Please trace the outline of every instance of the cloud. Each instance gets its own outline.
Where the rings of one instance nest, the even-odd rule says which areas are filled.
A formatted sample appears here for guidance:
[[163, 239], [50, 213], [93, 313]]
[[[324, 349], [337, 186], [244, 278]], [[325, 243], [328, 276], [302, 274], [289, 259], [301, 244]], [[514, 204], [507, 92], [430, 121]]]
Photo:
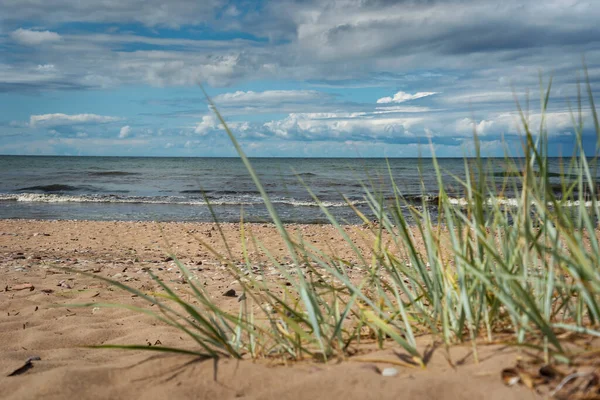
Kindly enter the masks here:
[[402, 91], [398, 91], [393, 97], [384, 97], [377, 100], [377, 104], [396, 103], [401, 103], [421, 98], [431, 96], [437, 94], [437, 92], [418, 92], [414, 94], [407, 93]]
[[3, 19], [8, 22], [24, 20], [33, 21], [51, 21], [60, 23], [77, 22], [102, 23], [126, 23], [135, 22], [150, 26], [165, 26], [176, 28], [186, 24], [199, 25], [214, 19], [214, 13], [227, 2], [220, 0], [171, 0], [166, 7], [163, 0], [130, 0], [118, 2], [111, 0], [82, 1], [78, 0], [56, 0], [50, 1], [28, 0], [19, 0], [0, 3]]
[[[301, 47], [315, 57], [324, 60], [339, 60], [364, 59], [372, 62], [378, 57], [401, 57], [410, 62], [417, 61], [426, 66], [428, 62], [421, 56], [435, 53], [448, 56], [527, 49], [531, 51], [548, 46], [597, 43], [597, 29], [592, 27], [600, 12], [591, 2], [566, 2], [559, 0], [553, 0], [543, 3], [519, 0], [508, 0], [499, 5], [492, 0], [433, 1], [332, 1], [295, 3], [293, 15], [288, 21], [290, 28], [296, 28], [298, 41]], [[287, 4], [278, 5], [283, 9]]]
[[[456, 117], [462, 113], [452, 112], [445, 114], [435, 109], [390, 107], [389, 112], [382, 112], [378, 107], [370, 111], [352, 112], [291, 113], [285, 117], [264, 122], [237, 121], [229, 122], [228, 126], [238, 138], [244, 140], [294, 142], [348, 142], [358, 143], [377, 142], [395, 144], [402, 143], [427, 144], [430, 138], [434, 144], [442, 144], [446, 146], [458, 146], [471, 141], [474, 127], [483, 142], [500, 141], [504, 134], [513, 138], [521, 134], [519, 116], [516, 112], [500, 113], [491, 113], [482, 116], [470, 118]], [[548, 133], [551, 138], [563, 137], [572, 131], [569, 114], [565, 112], [548, 111], [545, 117]], [[194, 131], [206, 137], [218, 135], [221, 131], [213, 117], [205, 115]], [[530, 126], [539, 126], [542, 114], [531, 112], [530, 117]], [[583, 112], [584, 123], [591, 123], [590, 112]]]
[[20, 44], [28, 46], [37, 46], [46, 43], [57, 42], [61, 40], [61, 36], [57, 33], [46, 30], [47, 31], [37, 31], [20, 28], [10, 33], [10, 36], [13, 40]]
[[238, 91], [231, 93], [226, 93], [215, 96], [213, 100], [219, 105], [229, 106], [234, 105], [255, 105], [258, 103], [262, 105], [269, 104], [278, 104], [286, 102], [292, 102], [297, 103], [310, 102], [322, 100], [331, 96], [325, 93], [313, 90], [269, 90], [261, 92], [247, 91]]
[[[140, 138], [146, 125], [166, 129], [165, 134], [179, 150], [187, 139], [200, 139], [203, 148], [223, 131], [212, 116], [203, 116], [197, 105], [204, 100], [201, 95], [189, 94], [199, 82], [203, 83], [215, 101], [237, 135], [247, 141], [283, 143], [328, 143], [415, 142], [427, 137], [453, 145], [472, 136], [473, 124], [489, 143], [500, 135], [517, 133], [513, 89], [525, 110], [528, 89], [537, 100], [539, 68], [545, 68], [543, 77], [554, 76], [547, 122], [550, 134], [556, 137], [571, 129], [567, 100], [576, 105], [577, 72], [581, 67], [581, 54], [585, 55], [594, 92], [600, 83], [600, 9], [590, 1], [550, 0], [542, 3], [531, 0], [430, 0], [425, 1], [403, 0], [282, 0], [253, 7], [249, 2], [173, 0], [164, 8], [161, 0], [93, 1], [65, 0], [45, 1], [34, 0], [0, 1], [4, 52], [0, 65], [0, 92], [35, 94], [37, 99], [17, 110], [14, 119], [33, 114], [28, 123], [63, 137], [86, 131], [92, 138], [110, 134], [115, 142], [123, 123], [135, 124], [135, 139]], [[47, 109], [39, 102], [57, 98], [67, 107], [75, 103], [69, 91], [82, 91], [108, 87], [97, 96], [107, 102], [126, 91], [134, 103], [142, 103], [147, 92], [164, 93], [163, 103], [149, 105], [139, 114], [134, 107], [123, 110], [128, 120], [93, 114], [77, 114], [74, 108], [60, 108], [65, 114], [42, 114]], [[162, 91], [142, 90], [144, 86], [166, 87]], [[414, 102], [435, 94], [431, 101]], [[109, 128], [92, 124], [116, 123]], [[13, 126], [10, 133], [27, 128]], [[166, 102], [183, 98], [177, 105]], [[382, 94], [377, 88], [391, 88]]]
[[213, 130], [217, 128], [217, 122], [214, 116], [210, 115], [207, 115], [202, 117], [202, 121], [196, 125], [195, 130], [194, 128], [194, 133], [202, 135], [204, 135]]
[[478, 122], [473, 120], [469, 118], [463, 118], [456, 121], [455, 126], [456, 133], [466, 136], [472, 135], [474, 130], [476, 131], [478, 135], [487, 135], [494, 126], [495, 122], [493, 121], [482, 120]]
[[[226, 6], [220, 0], [197, 2], [190, 0], [172, 0], [166, 8], [151, 0], [149, 6], [141, 7], [142, 0], [127, 1], [117, 7], [109, 0], [79, 4], [74, 0], [58, 0], [49, 5], [32, 0], [0, 5], [0, 13], [20, 21], [39, 18], [41, 26], [54, 26], [69, 22], [78, 22], [83, 26], [80, 31], [63, 35], [63, 40], [44, 50], [42, 55], [9, 55], [18, 61], [10, 64], [23, 72], [42, 57], [45, 63], [54, 64], [61, 72], [52, 80], [20, 77], [23, 82], [11, 83], [4, 90], [22, 90], [26, 88], [63, 89], [145, 84], [162, 87], [195, 85], [199, 82], [218, 87], [256, 80], [320, 81], [339, 82], [343, 88], [349, 85], [361, 86], [368, 82], [411, 89], [445, 79], [482, 82], [483, 86], [471, 84], [469, 89], [504, 89], [524, 76], [532, 76], [534, 81], [540, 66], [552, 65], [557, 84], [565, 70], [571, 73], [578, 68], [581, 54], [585, 54], [590, 70], [598, 63], [600, 38], [596, 24], [600, 11], [584, 1], [567, 8], [558, 0], [547, 2], [544, 7], [533, 1], [508, 0], [499, 6], [490, 0], [403, 2], [375, 1], [291, 1], [269, 2], [257, 13], [236, 4], [237, 15], [226, 15]], [[162, 37], [139, 30], [131, 34], [117, 24], [137, 22], [159, 27], [172, 26], [181, 28], [176, 38]], [[211, 33], [229, 32], [230, 40], [192, 40], [199, 36], [193, 26], [200, 20]], [[115, 23], [116, 30], [94, 33], [86, 29], [86, 22]], [[487, 76], [476, 75], [480, 71], [492, 71]], [[448, 95], [447, 88], [434, 87]], [[216, 16], [226, 19], [214, 24]], [[544, 15], [544, 23], [540, 25], [540, 15]]]
[[120, 79], [129, 82], [141, 82], [159, 87], [172, 86], [190, 86], [204, 83], [218, 87], [229, 85], [243, 77], [256, 74], [261, 67], [256, 61], [256, 57], [251, 56], [244, 52], [224, 52], [220, 54], [208, 53], [191, 53], [172, 51], [136, 51], [129, 53], [121, 54], [112, 69], [116, 66]]
[[202, 142], [198, 140], [189, 140], [185, 142], [184, 147], [184, 148], [188, 149], [192, 149], [200, 146]]
[[[503, 134], [514, 135], [521, 135], [524, 133], [520, 116], [517, 112], [506, 112], [504, 113], [490, 114], [484, 119], [461, 118], [454, 121], [454, 131], [457, 135], [468, 136], [472, 135], [474, 127], [478, 135], [492, 137], [499, 139]], [[563, 135], [570, 135], [573, 131], [573, 122], [570, 112], [560, 111], [547, 111], [544, 116], [538, 112], [529, 112], [527, 119], [530, 127], [534, 136], [538, 133], [540, 124], [544, 122], [545, 128], [549, 137], [554, 138]], [[592, 126], [593, 122], [590, 111], [582, 110], [581, 116], [585, 126]]]
[[318, 113], [308, 113], [304, 114], [291, 114], [284, 119], [267, 122], [263, 126], [266, 131], [281, 139], [304, 140], [332, 140], [336, 141], [355, 140], [380, 140], [389, 141], [402, 140], [413, 135], [410, 131], [413, 126], [423, 122], [422, 117], [392, 117], [386, 116], [375, 118], [367, 113], [328, 113], [324, 114]]
[[375, 114], [379, 114], [400, 113], [420, 113], [432, 111], [432, 109], [428, 107], [406, 106], [388, 106], [384, 107], [376, 107], [375, 111], [372, 112]]
[[482, 103], [509, 103], [514, 102], [515, 95], [523, 94], [508, 90], [498, 90], [498, 88], [491, 89], [487, 91], [476, 91], [442, 96], [440, 99], [441, 102], [451, 105], [459, 104], [459, 103], [476, 105]]
[[129, 137], [131, 133], [131, 129], [129, 125], [127, 125], [121, 128], [118, 136], [121, 140], [122, 139]]
[[31, 115], [29, 123], [30, 127], [52, 127], [74, 125], [98, 124], [114, 122], [121, 120], [118, 117], [104, 116], [93, 114], [73, 114], [71, 115], [59, 113], [52, 114]]
[[38, 65], [36, 68], [36, 70], [44, 73], [53, 72], [56, 70], [55, 66], [52, 64], [44, 64], [42, 65]]
[[[377, 140], [390, 141], [404, 141], [411, 137], [410, 141], [417, 141], [410, 129], [424, 122], [423, 117], [410, 112], [405, 115], [396, 112], [396, 115], [382, 114], [378, 111], [373, 112], [334, 112], [312, 113], [290, 113], [286, 117], [265, 122], [239, 121], [231, 121], [226, 124], [240, 140], [266, 140], [275, 139], [307, 142], [312, 141]], [[206, 137], [218, 135], [222, 132], [217, 120], [211, 115], [207, 115], [194, 127], [194, 133]], [[197, 141], [189, 141], [193, 144]]]

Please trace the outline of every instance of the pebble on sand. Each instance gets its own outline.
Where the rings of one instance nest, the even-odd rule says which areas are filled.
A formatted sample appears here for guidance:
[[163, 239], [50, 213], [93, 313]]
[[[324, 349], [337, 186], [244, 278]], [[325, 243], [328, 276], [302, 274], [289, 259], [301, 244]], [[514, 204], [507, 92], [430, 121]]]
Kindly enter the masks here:
[[389, 368], [385, 368], [381, 371], [381, 375], [385, 377], [393, 377], [398, 375], [398, 371], [396, 368], [388, 367]]

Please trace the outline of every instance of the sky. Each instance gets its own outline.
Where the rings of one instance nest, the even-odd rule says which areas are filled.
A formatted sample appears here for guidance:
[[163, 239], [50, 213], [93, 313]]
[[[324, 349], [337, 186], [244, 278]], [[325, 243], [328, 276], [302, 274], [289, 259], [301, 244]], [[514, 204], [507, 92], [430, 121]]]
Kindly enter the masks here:
[[[130, 156], [235, 156], [235, 151], [202, 91], [202, 85], [249, 156], [276, 157], [416, 157], [421, 156], [460, 157], [474, 154], [473, 130], [478, 134], [484, 156], [520, 155], [524, 136], [517, 103], [523, 109], [536, 134], [544, 121], [551, 155], [571, 155], [576, 143], [571, 110], [578, 110], [578, 82], [584, 81], [584, 58], [593, 94], [600, 101], [600, 0], [534, 0], [313, 0], [245, 1], [207, 0], [0, 0], [0, 154]], [[596, 135], [585, 85], [581, 85], [583, 144], [588, 155], [596, 152]], [[547, 114], [542, 118], [540, 93], [553, 78]]]

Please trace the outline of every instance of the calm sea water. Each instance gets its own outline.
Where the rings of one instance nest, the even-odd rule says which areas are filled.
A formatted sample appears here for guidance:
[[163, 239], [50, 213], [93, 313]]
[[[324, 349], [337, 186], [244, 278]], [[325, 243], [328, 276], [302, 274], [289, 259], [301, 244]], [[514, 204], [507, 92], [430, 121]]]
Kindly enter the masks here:
[[[0, 156], [0, 218], [107, 220], [207, 221], [214, 220], [201, 192], [205, 193], [220, 221], [238, 222], [243, 211], [245, 221], [261, 222], [269, 220], [265, 207], [241, 160], [232, 158], [168, 158]], [[284, 222], [323, 223], [327, 220], [305, 187], [310, 188], [335, 216], [347, 224], [360, 222], [344, 200], [344, 196], [361, 211], [370, 214], [364, 195], [363, 183], [385, 197], [390, 197], [390, 172], [405, 197], [416, 206], [422, 205], [422, 193], [434, 197], [438, 189], [435, 174], [430, 159], [308, 159], [260, 158], [251, 160], [264, 185]], [[459, 200], [463, 195], [451, 175], [465, 176], [465, 167], [463, 159], [439, 159], [440, 166], [444, 172], [444, 184], [450, 193]], [[502, 177], [506, 171], [505, 160], [495, 159], [491, 163], [491, 176]], [[555, 172], [559, 172], [559, 159], [552, 159], [551, 163]], [[428, 205], [435, 211], [435, 200]]]

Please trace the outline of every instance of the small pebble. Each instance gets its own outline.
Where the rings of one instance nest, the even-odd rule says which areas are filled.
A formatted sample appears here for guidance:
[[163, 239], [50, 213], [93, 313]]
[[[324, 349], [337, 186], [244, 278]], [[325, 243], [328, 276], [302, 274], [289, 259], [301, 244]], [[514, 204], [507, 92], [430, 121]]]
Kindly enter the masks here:
[[381, 375], [387, 377], [393, 377], [398, 375], [398, 371], [396, 368], [388, 367], [389, 368], [385, 368], [381, 371]]

